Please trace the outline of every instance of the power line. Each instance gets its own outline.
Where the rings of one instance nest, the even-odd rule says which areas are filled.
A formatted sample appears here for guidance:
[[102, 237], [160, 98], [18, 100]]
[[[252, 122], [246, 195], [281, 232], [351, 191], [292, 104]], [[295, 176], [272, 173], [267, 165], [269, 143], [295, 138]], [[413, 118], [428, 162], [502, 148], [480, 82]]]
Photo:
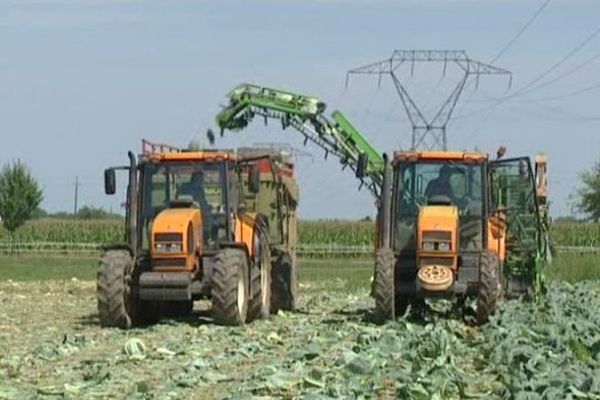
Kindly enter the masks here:
[[565, 98], [576, 96], [593, 90], [600, 89], [600, 82], [591, 86], [586, 87], [561, 95], [552, 96], [541, 98], [537, 98], [525, 100], [523, 101], [529, 102], [533, 101], [538, 102], [558, 100]]
[[600, 34], [600, 27], [595, 30], [576, 46], [558, 61], [528, 83], [516, 91], [509, 95], [497, 99], [495, 103], [481, 108], [472, 112], [455, 117], [456, 119], [469, 117], [483, 112], [490, 111], [484, 118], [486, 120], [495, 109], [506, 102], [519, 96], [533, 92], [537, 88], [530, 88], [553, 72], [584, 47], [593, 39]]
[[[574, 114], [561, 109], [542, 104], [534, 100], [528, 102], [542, 108], [546, 108], [547, 112], [551, 114], [542, 114], [533, 112], [520, 108], [511, 107], [512, 110], [523, 114], [533, 118], [563, 122], [589, 122], [600, 121], [600, 116], [589, 116]], [[493, 114], [494, 108], [490, 108], [486, 114], [470, 133], [464, 143], [470, 143], [477, 135], [480, 131], [482, 127]], [[586, 88], [585, 90], [591, 90], [595, 88], [600, 88], [600, 84], [598, 84], [594, 87]], [[471, 115], [464, 115], [460, 116], [465, 118]], [[558, 114], [562, 115], [562, 117], [556, 115]]]
[[540, 89], [548, 86], [578, 71], [591, 63], [600, 57], [600, 52], [583, 62], [568, 70], [562, 74], [552, 79], [534, 87], [522, 93], [523, 94], [527, 94]]
[[537, 10], [527, 22], [508, 43], [498, 53], [488, 64], [492, 64], [498, 60], [521, 36], [533, 23], [546, 7], [547, 7], [551, 0], [546, 0]]
[[[524, 95], [539, 90], [565, 78], [582, 69], [594, 61], [600, 58], [600, 51], [583, 62], [566, 71], [558, 76], [550, 80], [525, 91], [520, 94]], [[589, 86], [576, 91], [561, 95], [535, 99], [527, 99], [521, 101], [528, 103], [532, 101], [545, 101], [561, 99], [565, 97], [569, 97], [596, 89], [600, 86], [600, 84]], [[481, 101], [473, 101], [473, 103], [492, 103], [498, 99], [489, 98]], [[471, 102], [468, 98], [462, 103]]]
[[600, 116], [596, 115], [597, 116], [581, 115], [572, 113], [556, 107], [552, 107], [547, 105], [535, 103], [534, 104], [542, 109], [548, 110], [544, 114], [532, 112], [522, 108], [511, 107], [512, 110], [516, 111], [534, 118], [538, 118], [546, 120], [570, 122], [581, 122], [600, 121]]
[[[536, 90], [543, 88], [576, 72], [588, 65], [600, 57], [600, 51], [588, 59], [562, 74], [555, 78], [526, 91], [522, 94], [527, 94]], [[531, 101], [543, 101], [556, 100], [568, 97], [570, 97], [600, 88], [600, 83], [582, 88], [578, 90], [561, 95], [554, 96], [529, 100], [524, 100], [528, 102]]]
[[[497, 54], [489, 63], [490, 64], [494, 63], [503, 56], [506, 51], [511, 48], [514, 44], [533, 23], [539, 16], [549, 4], [552, 0], [546, 0], [536, 11], [532, 16], [525, 24], [516, 34]], [[480, 127], [488, 120], [492, 113], [495, 107], [501, 105], [495, 102], [490, 105], [484, 109], [491, 109], [487, 114], [482, 120], [480, 124], [475, 128], [469, 136], [468, 142], [478, 133]], [[461, 111], [463, 110], [466, 103], [469, 102], [474, 94], [474, 90], [467, 100], [461, 107]], [[467, 117], [464, 114], [459, 116], [455, 117], [455, 119]], [[478, 112], [472, 114], [477, 114]]]
[[537, 83], [553, 72], [584, 47], [597, 36], [600, 34], [600, 27], [599, 27], [594, 31], [574, 48], [570, 51], [562, 58], [541, 74], [536, 78], [531, 81], [526, 85], [513, 94], [506, 97], [508, 99], [533, 91], [535, 88], [528, 90], [529, 88]]

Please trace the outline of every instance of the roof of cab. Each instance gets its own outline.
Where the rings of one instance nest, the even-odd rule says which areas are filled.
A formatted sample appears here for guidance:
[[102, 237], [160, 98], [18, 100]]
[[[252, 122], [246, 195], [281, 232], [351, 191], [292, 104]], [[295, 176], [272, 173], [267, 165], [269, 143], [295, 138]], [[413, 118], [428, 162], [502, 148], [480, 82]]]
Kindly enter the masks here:
[[482, 162], [488, 159], [487, 154], [479, 152], [443, 151], [399, 151], [394, 153], [394, 161], [461, 161]]

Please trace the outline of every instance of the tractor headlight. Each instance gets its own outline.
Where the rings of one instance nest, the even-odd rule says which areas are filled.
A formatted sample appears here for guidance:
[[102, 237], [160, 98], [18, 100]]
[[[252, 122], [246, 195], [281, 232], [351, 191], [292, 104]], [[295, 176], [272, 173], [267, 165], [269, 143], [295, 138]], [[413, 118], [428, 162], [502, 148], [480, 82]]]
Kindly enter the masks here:
[[446, 252], [450, 251], [450, 243], [446, 242], [440, 242], [438, 245], [438, 250], [441, 251]]
[[451, 244], [448, 242], [442, 242], [424, 241], [422, 245], [422, 250], [424, 251], [431, 252], [436, 251], [445, 252], [449, 252], [451, 249]]
[[424, 251], [435, 251], [435, 243], [433, 242], [426, 241], [424, 242], [422, 247]]
[[183, 244], [181, 243], [168, 243], [160, 242], [155, 244], [155, 249], [157, 253], [182, 253], [183, 251]]

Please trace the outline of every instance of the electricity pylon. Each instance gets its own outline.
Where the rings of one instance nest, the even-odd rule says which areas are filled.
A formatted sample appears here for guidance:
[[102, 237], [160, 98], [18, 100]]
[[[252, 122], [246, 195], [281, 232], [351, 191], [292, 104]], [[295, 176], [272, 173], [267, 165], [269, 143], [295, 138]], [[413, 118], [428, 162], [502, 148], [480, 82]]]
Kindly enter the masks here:
[[[477, 89], [481, 75], [509, 75], [509, 88], [512, 82], [512, 74], [507, 70], [470, 59], [464, 50], [395, 50], [390, 58], [350, 70], [347, 74], [346, 85], [351, 74], [377, 74], [379, 86], [383, 75], [389, 75], [395, 86], [412, 126], [412, 150], [422, 149], [433, 150], [440, 149], [447, 150], [448, 146], [446, 127], [451, 117], [460, 96], [469, 78], [475, 76]], [[402, 65], [410, 63], [410, 74], [414, 74], [415, 64], [425, 62], [443, 63], [443, 75], [445, 76], [448, 64], [456, 64], [463, 72], [462, 78], [458, 82], [456, 86], [432, 118], [427, 118], [411, 97], [406, 88], [396, 74]]]

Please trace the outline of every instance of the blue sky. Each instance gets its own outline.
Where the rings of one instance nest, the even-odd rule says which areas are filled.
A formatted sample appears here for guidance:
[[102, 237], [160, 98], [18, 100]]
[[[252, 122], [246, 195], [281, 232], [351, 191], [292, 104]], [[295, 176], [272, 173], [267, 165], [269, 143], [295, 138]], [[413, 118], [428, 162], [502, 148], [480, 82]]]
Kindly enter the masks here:
[[[458, 0], [366, 1], [351, 0], [283, 1], [118, 1], [81, 0], [11, 1], [0, 1], [0, 164], [19, 158], [28, 163], [45, 190], [44, 207], [51, 211], [72, 210], [74, 177], [80, 178], [80, 203], [117, 209], [123, 196], [107, 197], [102, 192], [102, 172], [105, 166], [126, 163], [126, 150], [139, 150], [141, 137], [183, 146], [196, 134], [204, 135], [229, 90], [243, 80], [319, 96], [332, 110], [337, 107], [383, 152], [410, 145], [410, 126], [388, 80], [378, 89], [375, 79], [353, 78], [346, 89], [344, 85], [346, 70], [390, 56], [392, 49], [465, 49], [472, 58], [487, 62], [509, 41], [543, 2], [539, 0]], [[600, 27], [600, 1], [554, 0], [513, 46], [495, 64], [514, 73], [512, 88], [507, 92], [506, 80], [495, 77], [483, 78], [476, 92], [471, 84], [460, 101], [447, 132], [451, 148], [491, 151], [504, 144], [512, 155], [533, 155], [542, 150], [549, 155], [553, 215], [569, 214], [568, 200], [577, 186], [578, 172], [591, 167], [600, 155], [600, 109], [600, 89], [554, 100], [548, 100], [600, 83], [600, 59], [591, 59], [600, 52], [600, 34], [537, 84], [559, 79], [526, 95], [517, 96], [488, 112], [492, 99], [513, 93], [540, 75]], [[324, 161], [320, 149], [310, 146], [304, 149], [314, 155], [298, 157], [302, 217], [355, 218], [373, 214], [373, 200], [366, 191], [357, 192], [355, 178], [332, 159]], [[432, 111], [457, 78], [451, 72], [441, 80], [441, 69], [420, 65], [413, 76], [405, 74], [406, 84], [420, 104]], [[290, 131], [281, 132], [277, 123], [267, 126], [258, 121], [244, 133], [227, 135], [219, 144], [226, 148], [263, 142], [285, 142], [301, 149], [302, 141]], [[588, 59], [592, 60], [574, 72], [569, 72]]]

